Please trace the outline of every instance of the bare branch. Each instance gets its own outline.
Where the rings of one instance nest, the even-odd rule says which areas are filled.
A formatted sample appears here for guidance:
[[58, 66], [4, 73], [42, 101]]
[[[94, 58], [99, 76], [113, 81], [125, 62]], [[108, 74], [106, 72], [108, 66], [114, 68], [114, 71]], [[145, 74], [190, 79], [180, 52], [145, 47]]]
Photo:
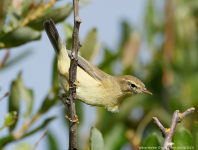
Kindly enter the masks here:
[[47, 133], [47, 131], [45, 131], [41, 137], [36, 143], [33, 149], [34, 150], [35, 150], [38, 145], [43, 138]]
[[69, 116], [70, 120], [69, 131], [69, 150], [77, 150], [77, 127], [76, 125], [77, 121], [75, 121], [77, 117], [76, 116], [75, 104], [76, 94], [76, 86], [75, 86], [77, 70], [78, 60], [78, 52], [81, 45], [79, 41], [78, 34], [79, 36], [79, 29], [81, 21], [80, 17], [79, 16], [79, 0], [73, 0], [74, 16], [74, 26], [73, 33], [72, 38], [73, 36], [72, 43], [72, 54], [70, 67], [69, 72], [69, 86], [74, 88], [70, 88], [69, 90], [69, 94], [68, 98], [70, 102], [69, 109]]
[[164, 128], [164, 127], [160, 122], [157, 117], [153, 117], [154, 122], [158, 127], [162, 133], [162, 134], [164, 138], [164, 134], [166, 130], [166, 128]]
[[164, 128], [163, 126], [157, 118], [158, 117], [153, 117], [153, 119], [155, 123], [159, 128], [161, 131], [164, 138], [165, 138], [163, 146], [161, 149], [163, 150], [167, 150], [171, 149], [174, 144], [172, 141], [173, 136], [176, 128], [176, 125], [181, 122], [183, 118], [190, 114], [192, 114], [195, 110], [196, 109], [192, 107], [192, 108], [186, 110], [185, 112], [181, 113], [180, 114], [179, 110], [176, 110], [173, 115], [172, 121], [170, 127], [171, 128]]
[[191, 107], [193, 108], [188, 109], [184, 112], [182, 114], [182, 118], [186, 117], [186, 116], [191, 114], [194, 113], [195, 109], [196, 108]]
[[4, 98], [9, 95], [9, 92], [6, 92], [3, 97], [0, 98], [0, 101]]

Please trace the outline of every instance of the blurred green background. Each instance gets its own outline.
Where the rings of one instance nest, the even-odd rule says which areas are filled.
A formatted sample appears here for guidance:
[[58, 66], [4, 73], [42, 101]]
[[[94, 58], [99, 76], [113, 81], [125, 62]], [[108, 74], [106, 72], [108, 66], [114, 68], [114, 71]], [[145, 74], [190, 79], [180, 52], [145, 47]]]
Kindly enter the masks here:
[[[165, 127], [169, 128], [173, 113], [176, 109], [183, 113], [186, 109], [193, 107], [198, 108], [198, 100], [197, 96], [198, 82], [198, 31], [198, 0], [187, 0], [173, 1], [169, 0], [158, 2], [150, 0], [144, 0], [144, 13], [141, 17], [143, 26], [139, 28], [133, 25], [130, 20], [124, 19], [119, 22], [119, 39], [112, 49], [104, 42], [98, 42], [98, 38], [100, 34], [97, 28], [90, 28], [83, 39], [80, 34], [80, 40], [83, 46], [80, 50], [80, 55], [95, 64], [102, 70], [111, 75], [134, 75], [144, 82], [148, 90], [152, 92], [153, 96], [143, 94], [133, 97], [127, 98], [124, 102], [124, 106], [119, 113], [110, 113], [106, 109], [95, 107], [87, 113], [86, 107], [80, 102], [76, 100], [76, 108], [80, 123], [78, 126], [78, 150], [84, 150], [93, 149], [89, 145], [94, 145], [94, 142], [101, 143], [99, 149], [103, 146], [102, 142], [104, 139], [104, 144], [105, 150], [127, 150], [131, 149], [138, 150], [140, 146], [158, 146], [163, 144], [163, 138], [158, 128], [153, 122], [152, 117], [157, 117]], [[45, 74], [51, 76], [50, 86], [45, 94], [39, 105], [35, 103], [34, 92], [23, 80], [23, 74], [18, 69], [18, 75], [15, 75], [15, 80], [10, 82], [10, 84], [8, 100], [1, 100], [0, 105], [4, 105], [3, 101], [7, 102], [9, 114], [0, 113], [2, 122], [0, 132], [0, 149], [10, 149], [9, 145], [15, 141], [19, 141], [37, 134], [37, 137], [41, 137], [44, 130], [48, 130], [45, 146], [52, 150], [64, 149], [58, 143], [68, 143], [68, 141], [60, 141], [62, 136], [67, 136], [68, 122], [64, 117], [68, 112], [57, 99], [57, 95], [61, 90], [58, 79], [57, 73], [55, 52], [53, 55], [53, 64], [45, 64], [53, 67], [52, 72]], [[9, 72], [16, 63], [21, 62], [26, 63], [27, 59], [31, 55], [34, 50], [26, 50], [19, 54], [8, 59], [13, 47], [21, 46], [27, 43], [41, 38], [42, 25], [45, 20], [51, 18], [57, 23], [61, 22], [61, 27], [66, 38], [67, 49], [71, 49], [72, 35], [72, 26], [68, 23], [67, 18], [71, 17], [72, 5], [64, 2], [65, 5], [60, 7], [53, 7], [56, 3], [60, 3], [54, 0], [48, 1], [38, 1], [2, 0], [0, 6], [2, 11], [0, 15], [0, 46], [1, 50], [0, 71], [4, 73]], [[175, 146], [192, 146], [198, 149], [198, 116], [198, 112], [196, 111], [187, 117], [177, 126], [175, 135], [173, 139]], [[20, 143], [13, 144], [12, 149], [21, 149], [28, 150], [33, 148], [35, 143], [27, 140]], [[53, 134], [53, 129], [48, 127], [49, 123], [54, 123], [54, 126], [63, 130], [62, 135]], [[80, 4], [82, 10], [92, 6], [94, 2], [90, 1], [82, 0]], [[48, 115], [51, 110], [58, 107], [61, 111], [61, 115], [57, 113], [56, 117]], [[53, 51], [49, 41], [47, 41], [48, 49], [43, 44], [43, 50], [48, 51]], [[90, 117], [93, 120], [91, 124], [97, 128], [90, 129], [87, 123]], [[40, 78], [33, 72], [31, 72], [32, 78]], [[4, 127], [10, 130], [2, 135]], [[3, 88], [3, 79], [1, 78], [0, 86]], [[63, 120], [60, 125], [56, 120], [58, 119]], [[107, 38], [111, 38], [112, 35], [106, 33]], [[88, 116], [93, 113], [95, 114], [94, 118]], [[110, 5], [104, 6], [111, 10]], [[37, 109], [32, 109], [35, 104]], [[90, 130], [93, 131], [89, 138]], [[135, 1], [130, 5], [136, 5]], [[45, 56], [41, 59], [45, 62]], [[84, 29], [82, 25], [80, 31]], [[4, 93], [0, 91], [2, 97]], [[98, 135], [98, 139], [93, 137]], [[38, 138], [33, 140], [37, 142]], [[101, 131], [103, 139], [100, 134]]]

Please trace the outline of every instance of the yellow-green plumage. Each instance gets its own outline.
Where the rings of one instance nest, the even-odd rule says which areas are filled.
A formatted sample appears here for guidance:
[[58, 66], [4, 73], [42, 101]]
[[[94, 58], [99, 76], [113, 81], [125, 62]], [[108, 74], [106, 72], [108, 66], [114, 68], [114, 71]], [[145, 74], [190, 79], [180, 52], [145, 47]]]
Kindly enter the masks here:
[[[129, 96], [144, 92], [145, 93], [152, 94], [147, 91], [144, 84], [140, 80], [135, 77], [127, 75], [119, 77], [115, 77], [107, 74], [80, 56], [78, 57], [77, 78], [78, 83], [77, 88], [77, 99], [89, 105], [106, 107], [109, 111], [114, 112], [118, 112], [122, 104], [124, 99]], [[70, 61], [71, 51], [67, 50], [65, 45], [62, 41], [54, 24], [52, 20], [44, 21], [44, 27], [47, 34], [54, 48], [57, 55], [58, 61], [58, 67], [59, 77], [60, 83], [66, 93], [69, 91], [68, 85]], [[135, 87], [132, 87], [132, 83], [133, 85]]]

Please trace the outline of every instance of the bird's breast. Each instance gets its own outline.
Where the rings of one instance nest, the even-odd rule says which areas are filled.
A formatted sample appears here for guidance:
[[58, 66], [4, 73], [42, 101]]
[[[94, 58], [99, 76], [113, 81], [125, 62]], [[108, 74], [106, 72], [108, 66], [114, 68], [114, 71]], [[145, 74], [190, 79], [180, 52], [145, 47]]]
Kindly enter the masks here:
[[[106, 80], [106, 82], [102, 83], [96, 80], [79, 67], [77, 69], [77, 81], [79, 82], [77, 85], [77, 99], [89, 105], [96, 106], [101, 106], [106, 107], [109, 111], [114, 112], [118, 112], [120, 108], [125, 97], [123, 97], [123, 93], [120, 91], [120, 87], [118, 86], [116, 82], [112, 82], [112, 80]], [[68, 77], [65, 75], [61, 75], [60, 73], [59, 78], [61, 85], [66, 93], [68, 93], [69, 89], [68, 84]]]

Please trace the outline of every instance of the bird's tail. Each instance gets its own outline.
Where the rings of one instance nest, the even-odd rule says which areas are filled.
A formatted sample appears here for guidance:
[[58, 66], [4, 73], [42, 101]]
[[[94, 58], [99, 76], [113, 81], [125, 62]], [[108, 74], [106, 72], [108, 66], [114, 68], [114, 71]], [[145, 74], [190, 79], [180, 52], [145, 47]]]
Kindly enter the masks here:
[[64, 43], [61, 39], [61, 37], [60, 37], [56, 27], [52, 19], [48, 20], [46, 20], [43, 24], [46, 32], [54, 49], [58, 57], [64, 58], [64, 60], [68, 60], [69, 59], [65, 44]]

